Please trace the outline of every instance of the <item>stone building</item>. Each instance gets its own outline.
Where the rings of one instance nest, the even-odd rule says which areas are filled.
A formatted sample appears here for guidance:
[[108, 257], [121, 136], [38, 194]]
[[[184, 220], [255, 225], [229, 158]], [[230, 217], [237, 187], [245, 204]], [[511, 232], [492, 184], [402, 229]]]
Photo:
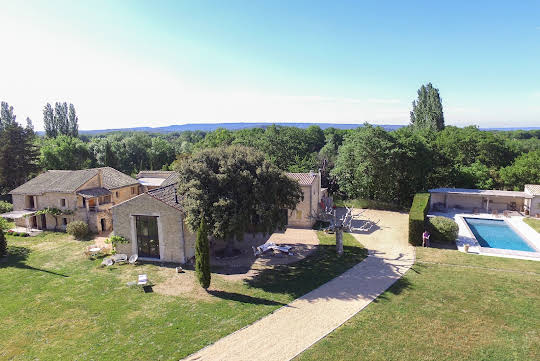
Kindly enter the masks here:
[[321, 176], [320, 172], [311, 172], [307, 173], [285, 173], [288, 177], [295, 180], [299, 183], [303, 193], [303, 200], [299, 202], [295, 209], [289, 210], [287, 214], [288, 218], [288, 225], [295, 227], [311, 227], [315, 222], [315, 216], [322, 208], [320, 205], [322, 201], [328, 197], [327, 190], [326, 188], [321, 188]]
[[172, 184], [167, 186], [154, 189], [113, 207], [113, 215], [114, 233], [129, 240], [128, 244], [121, 244], [117, 246], [117, 251], [129, 255], [137, 254], [141, 260], [158, 260], [164, 262], [186, 263], [195, 253], [195, 234], [188, 229], [184, 222], [184, 215], [178, 200], [176, 185]]
[[[99, 232], [112, 230], [112, 219], [110, 208], [114, 205], [129, 199], [138, 195], [140, 191], [139, 181], [121, 172], [109, 167], [82, 170], [50, 170], [41, 174], [10, 192], [13, 200], [13, 211], [10, 218], [14, 218], [17, 226], [48, 230], [57, 229], [62, 230], [66, 228], [67, 224], [75, 220], [85, 221], [92, 232]], [[48, 214], [36, 215], [36, 212], [46, 208], [55, 208], [63, 212], [57, 217]]]
[[[136, 254], [143, 260], [183, 263], [188, 262], [195, 254], [195, 234], [189, 230], [184, 221], [184, 213], [178, 200], [177, 189], [175, 183], [155, 188], [159, 184], [167, 181], [172, 175], [162, 172], [140, 172], [138, 178], [145, 187], [154, 187], [146, 192], [120, 204], [115, 205], [112, 209], [114, 234], [124, 237], [130, 242], [118, 246], [117, 251], [129, 255]], [[288, 225], [296, 227], [311, 227], [315, 221], [313, 216], [318, 211], [320, 202], [326, 195], [326, 190], [320, 187], [320, 173], [309, 172], [311, 173], [286, 173], [289, 177], [298, 181], [305, 197], [294, 210], [288, 210]]]

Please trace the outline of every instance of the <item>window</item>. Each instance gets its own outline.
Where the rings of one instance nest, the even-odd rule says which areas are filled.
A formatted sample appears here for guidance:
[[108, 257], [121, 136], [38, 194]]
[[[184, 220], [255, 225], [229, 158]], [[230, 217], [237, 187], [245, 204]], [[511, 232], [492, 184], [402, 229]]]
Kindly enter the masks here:
[[160, 258], [159, 247], [159, 239], [157, 221], [158, 217], [152, 216], [136, 216], [136, 224], [138, 256], [143, 257]]
[[64, 217], [63, 220], [63, 225], [66, 226], [67, 226], [68, 222], [67, 218]]
[[117, 190], [115, 193], [116, 198], [119, 198], [119, 193]]
[[296, 213], [296, 218], [298, 219], [302, 219], [302, 211], [297, 210]]
[[132, 195], [136, 194], [136, 187], [131, 187], [131, 193]]
[[63, 199], [60, 199], [60, 206], [62, 207], [66, 207], [66, 205], [67, 203], [65, 198], [61, 198]]

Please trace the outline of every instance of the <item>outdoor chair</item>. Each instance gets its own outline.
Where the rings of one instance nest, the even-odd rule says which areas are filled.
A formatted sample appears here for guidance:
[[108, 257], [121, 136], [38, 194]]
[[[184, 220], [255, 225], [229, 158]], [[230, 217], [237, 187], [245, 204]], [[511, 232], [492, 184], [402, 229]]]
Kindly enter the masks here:
[[108, 266], [106, 267], [114, 265], [114, 263], [115, 263], [113, 259], [109, 257], [106, 258], [102, 261], [101, 266]]
[[137, 262], [138, 258], [138, 255], [136, 254], [132, 254], [134, 255], [130, 256], [128, 261], [130, 265], [131, 264], [133, 265]]
[[142, 275], [138, 275], [138, 279], [137, 284], [139, 286], [146, 286], [148, 282], [148, 278], [146, 274], [140, 274]]
[[498, 217], [498, 210], [494, 209], [496, 210], [492, 210], [492, 214], [493, 216]]
[[507, 210], [503, 211], [504, 218], [505, 217], [507, 217], [508, 219], [509, 215], [509, 211]]
[[128, 260], [128, 258], [126, 254], [116, 254], [111, 257], [115, 263], [123, 262], [127, 262]]

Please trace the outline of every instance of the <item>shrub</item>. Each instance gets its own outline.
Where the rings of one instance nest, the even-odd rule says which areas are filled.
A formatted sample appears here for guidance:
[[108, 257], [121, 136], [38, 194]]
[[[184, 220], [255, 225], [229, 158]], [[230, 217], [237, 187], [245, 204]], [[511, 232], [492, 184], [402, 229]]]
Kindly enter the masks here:
[[11, 203], [3, 201], [0, 201], [0, 213], [5, 213], [10, 212], [13, 210], [13, 206]]
[[85, 222], [81, 221], [73, 221], [68, 224], [66, 228], [66, 232], [71, 235], [75, 237], [77, 239], [81, 239], [87, 236], [89, 233], [88, 225]]
[[455, 242], [458, 235], [459, 228], [456, 222], [449, 218], [437, 216], [438, 217], [429, 217], [427, 221], [427, 228], [431, 235], [430, 240], [438, 242], [451, 243]]
[[330, 226], [330, 222], [325, 221], [317, 220], [312, 227], [312, 229], [316, 230], [320, 230], [328, 228]]
[[430, 193], [417, 193], [414, 197], [411, 208], [409, 214], [409, 242], [411, 245], [418, 246], [422, 245], [422, 234], [424, 230], [425, 226], [425, 219], [427, 215], [429, 209], [429, 205]]
[[109, 237], [105, 242], [111, 244], [113, 249], [112, 250], [114, 255], [116, 252], [116, 248], [118, 244], [122, 244], [129, 243], [129, 241], [127, 238], [117, 235], [113, 235]]

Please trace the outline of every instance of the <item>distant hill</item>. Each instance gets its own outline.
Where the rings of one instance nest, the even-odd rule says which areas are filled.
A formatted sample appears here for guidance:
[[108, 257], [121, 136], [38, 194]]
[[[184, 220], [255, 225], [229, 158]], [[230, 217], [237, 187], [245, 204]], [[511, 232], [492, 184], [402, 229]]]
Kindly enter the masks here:
[[[363, 123], [349, 124], [321, 123], [259, 123], [254, 122], [250, 123], [211, 123], [195, 124], [173, 125], [161, 127], [144, 127], [122, 128], [95, 130], [79, 130], [79, 134], [90, 135], [94, 135], [115, 132], [140, 132], [165, 133], [200, 130], [201, 131], [212, 131], [218, 128], [224, 128], [230, 130], [236, 130], [248, 128], [265, 128], [273, 124], [283, 126], [288, 126], [302, 128], [306, 128], [312, 125], [317, 125], [323, 129], [331, 127], [341, 129], [352, 129], [363, 126]], [[529, 130], [540, 129], [540, 127], [509, 127], [507, 128], [480, 128], [481, 130], [494, 131]], [[387, 130], [397, 130], [405, 125], [378, 125]], [[41, 130], [38, 134], [45, 134]]]
[[[88, 135], [92, 135], [119, 131], [128, 132], [143, 132], [164, 133], [188, 131], [193, 131], [197, 130], [204, 131], [212, 131], [220, 128], [224, 128], [230, 130], [236, 130], [248, 128], [265, 128], [273, 124], [283, 126], [288, 126], [302, 128], [306, 128], [312, 125], [317, 125], [323, 129], [332, 127], [340, 129], [353, 129], [363, 125], [364, 124], [344, 124], [322, 123], [254, 123], [211, 123], [195, 124], [173, 125], [161, 127], [146, 127], [124, 128], [97, 130], [80, 130], [79, 133]], [[380, 125], [387, 130], [394, 130], [403, 126], [401, 125]]]

